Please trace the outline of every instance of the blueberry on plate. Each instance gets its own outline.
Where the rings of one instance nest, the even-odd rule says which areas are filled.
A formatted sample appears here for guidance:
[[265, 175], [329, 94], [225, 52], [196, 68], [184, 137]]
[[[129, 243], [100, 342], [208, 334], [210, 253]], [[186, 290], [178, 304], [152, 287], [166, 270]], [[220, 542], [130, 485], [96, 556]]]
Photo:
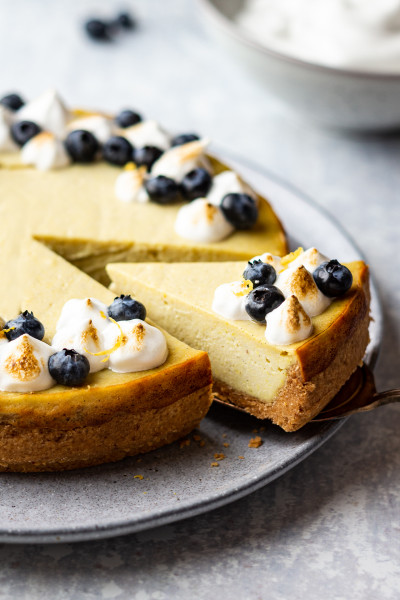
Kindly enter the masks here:
[[281, 291], [276, 287], [272, 285], [264, 285], [256, 288], [251, 291], [246, 298], [245, 305], [245, 310], [252, 319], [260, 323], [265, 323], [265, 319], [267, 314], [275, 309], [284, 302], [285, 298]]
[[103, 158], [108, 162], [115, 165], [122, 166], [127, 163], [132, 161], [133, 153], [133, 148], [129, 141], [125, 138], [121, 136], [113, 136], [107, 140], [103, 147]]
[[94, 161], [100, 147], [99, 143], [96, 138], [91, 132], [84, 130], [73, 130], [67, 137], [65, 141], [65, 146], [69, 155], [75, 162], [84, 163], [88, 163]]
[[271, 264], [264, 263], [260, 260], [254, 260], [250, 262], [243, 273], [243, 279], [252, 281], [254, 288], [263, 285], [271, 285], [275, 283], [276, 279], [276, 272], [274, 268]]
[[89, 36], [91, 38], [98, 41], [110, 41], [110, 27], [108, 23], [102, 20], [95, 18], [93, 18], [86, 21], [84, 26], [86, 32]]
[[172, 138], [171, 145], [172, 147], [182, 145], [190, 142], [195, 141], [200, 139], [198, 135], [193, 133], [187, 133], [183, 134], [180, 134]]
[[73, 387], [81, 386], [84, 382], [90, 370], [90, 365], [87, 357], [79, 353], [72, 349], [65, 349], [64, 349], [50, 356], [48, 360], [48, 365], [49, 373], [58, 384]]
[[146, 180], [145, 184], [145, 188], [151, 200], [159, 204], [169, 204], [175, 202], [179, 199], [179, 185], [172, 179], [162, 175]]
[[146, 166], [147, 169], [150, 170], [155, 161], [164, 153], [160, 148], [153, 146], [145, 146], [134, 150], [133, 159], [137, 166]]
[[258, 216], [258, 209], [256, 201], [249, 195], [242, 193], [230, 193], [223, 197], [220, 207], [227, 221], [231, 223], [237, 230], [244, 230], [249, 229], [256, 223]]
[[12, 111], [16, 111], [20, 109], [25, 103], [24, 101], [19, 94], [13, 93], [12, 93], [5, 96], [0, 99], [0, 104]]
[[129, 109], [127, 109], [120, 112], [115, 119], [117, 125], [121, 128], [126, 128], [137, 124], [142, 121], [141, 115], [136, 112]]
[[16, 144], [21, 147], [25, 144], [31, 139], [35, 136], [42, 131], [41, 127], [35, 123], [31, 121], [24, 120], [14, 123], [11, 127], [11, 135]]
[[144, 320], [146, 316], [146, 310], [143, 304], [133, 298], [129, 295], [122, 295], [115, 298], [111, 305], [108, 308], [108, 316], [117, 321], [136, 319]]
[[323, 263], [314, 270], [313, 277], [315, 282], [320, 291], [327, 297], [337, 297], [346, 293], [351, 287], [353, 279], [351, 271], [345, 266], [341, 264], [336, 260], [331, 260]]
[[39, 340], [42, 340], [45, 332], [43, 324], [30, 312], [26, 310], [18, 316], [18, 317], [7, 322], [4, 326], [5, 333], [8, 340], [11, 341], [25, 334], [27, 334]]
[[184, 198], [188, 200], [193, 200], [201, 197], [205, 197], [211, 188], [212, 179], [208, 171], [202, 168], [196, 168], [186, 174], [181, 183], [181, 192]]

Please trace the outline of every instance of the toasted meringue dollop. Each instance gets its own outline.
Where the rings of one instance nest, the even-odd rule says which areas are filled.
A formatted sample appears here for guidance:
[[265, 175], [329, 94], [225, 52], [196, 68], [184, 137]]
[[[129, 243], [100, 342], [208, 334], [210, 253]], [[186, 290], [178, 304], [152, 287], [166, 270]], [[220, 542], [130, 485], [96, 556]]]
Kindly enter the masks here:
[[93, 324], [100, 332], [103, 331], [110, 322], [107, 316], [107, 306], [98, 300], [93, 298], [86, 298], [84, 299], [71, 299], [66, 302], [63, 307], [58, 321], [56, 327], [56, 331], [66, 328], [72, 329], [78, 321], [91, 320]]
[[246, 296], [251, 291], [244, 280], [222, 284], [215, 289], [212, 306], [212, 310], [218, 314], [228, 319], [235, 320], [252, 320], [245, 309]]
[[295, 295], [306, 312], [312, 317], [320, 314], [331, 304], [331, 299], [326, 296], [318, 289], [310, 272], [302, 265], [288, 268], [281, 273], [276, 280], [275, 284], [282, 292], [286, 298], [291, 295]]
[[175, 232], [181, 237], [188, 240], [201, 243], [209, 243], [221, 241], [233, 233], [234, 228], [225, 218], [220, 208], [210, 203], [204, 198], [199, 198], [181, 207], [178, 212], [175, 223]]
[[205, 154], [205, 150], [209, 144], [209, 140], [204, 139], [189, 142], [185, 144], [173, 147], [164, 153], [153, 165], [151, 169], [151, 176], [157, 176], [162, 175], [173, 179], [178, 182], [182, 181], [185, 175], [194, 169], [201, 167], [206, 169], [211, 173], [211, 166]]
[[112, 119], [101, 115], [96, 115], [94, 114], [74, 119], [68, 123], [67, 128], [68, 133], [74, 130], [85, 130], [91, 132], [102, 145], [112, 136], [115, 128], [114, 128]]
[[254, 198], [257, 198], [249, 186], [245, 184], [235, 172], [228, 170], [216, 175], [213, 179], [211, 189], [207, 195], [207, 199], [211, 204], [219, 205], [224, 197], [226, 195], [230, 193], [244, 193], [249, 195]]
[[170, 140], [169, 136], [155, 120], [148, 120], [146, 121], [140, 122], [130, 127], [119, 130], [119, 134], [127, 139], [134, 147], [139, 148], [146, 146], [154, 146], [159, 148], [162, 150], [167, 150], [170, 145]]
[[91, 319], [81, 319], [83, 320], [70, 321], [69, 324], [58, 330], [52, 340], [52, 346], [55, 351], [59, 351], [65, 348], [74, 350], [84, 355], [88, 359], [90, 366], [90, 372], [93, 373], [100, 371], [108, 366], [108, 354], [103, 352], [105, 348], [104, 345], [101, 332], [95, 325]]
[[108, 367], [113, 371], [119, 373], [135, 372], [152, 369], [161, 365], [166, 361], [168, 354], [168, 349], [166, 339], [163, 333], [158, 329], [139, 319], [134, 319], [115, 323], [110, 323], [103, 334], [103, 342], [106, 348], [114, 349], [109, 353], [109, 362]]
[[290, 264], [290, 268], [294, 268], [302, 265], [311, 273], [321, 264], [329, 260], [330, 259], [318, 251], [315, 247], [312, 247], [303, 252]]
[[23, 147], [21, 153], [21, 160], [23, 164], [34, 165], [38, 170], [45, 171], [64, 167], [70, 164], [71, 160], [66, 150], [62, 141], [58, 139], [51, 133], [46, 131], [38, 134], [29, 140]]
[[265, 337], [268, 343], [275, 345], [289, 345], [303, 340], [310, 336], [312, 332], [313, 326], [310, 318], [295, 296], [291, 295], [277, 308], [266, 315], [266, 324]]
[[121, 201], [126, 203], [135, 202], [143, 203], [149, 201], [149, 197], [143, 185], [145, 180], [146, 172], [146, 167], [138, 167], [140, 168], [127, 169], [118, 175], [116, 180], [114, 189], [116, 198]]
[[71, 113], [66, 107], [57, 92], [53, 89], [49, 89], [33, 100], [25, 105], [17, 112], [15, 117], [18, 121], [27, 120], [35, 122], [44, 129], [50, 131], [60, 138], [64, 137], [66, 126], [71, 117]]
[[47, 389], [55, 385], [55, 382], [50, 375], [48, 368], [48, 359], [54, 353], [54, 349], [49, 345], [26, 334], [25, 334], [12, 341], [2, 347], [0, 355], [0, 390], [11, 392], [35, 392]]
[[10, 131], [12, 123], [12, 113], [4, 106], [0, 105], [0, 152], [13, 152], [19, 150], [19, 148], [16, 143], [12, 139]]

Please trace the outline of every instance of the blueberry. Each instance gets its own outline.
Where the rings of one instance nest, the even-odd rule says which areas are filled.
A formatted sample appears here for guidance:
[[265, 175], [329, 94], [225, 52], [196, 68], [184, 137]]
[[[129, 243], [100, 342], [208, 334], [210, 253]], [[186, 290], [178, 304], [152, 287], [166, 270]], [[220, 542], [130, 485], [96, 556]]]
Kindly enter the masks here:
[[190, 142], [195, 141], [200, 139], [198, 135], [193, 133], [188, 133], [184, 134], [180, 134], [174, 137], [171, 142], [171, 146], [177, 146], [185, 144]]
[[103, 158], [108, 162], [115, 165], [122, 166], [131, 161], [132, 161], [133, 152], [133, 148], [129, 141], [125, 138], [121, 136], [113, 136], [107, 140], [103, 147]]
[[98, 41], [110, 41], [110, 31], [109, 24], [105, 21], [98, 19], [94, 18], [86, 21], [85, 25], [85, 29], [89, 37]]
[[167, 204], [175, 202], [179, 199], [179, 186], [173, 179], [160, 175], [161, 176], [154, 177], [146, 181], [145, 186], [147, 193], [152, 201], [161, 204]]
[[12, 111], [16, 111], [20, 109], [25, 103], [21, 96], [15, 93], [13, 93], [5, 96], [0, 99], [0, 104]]
[[129, 13], [125, 12], [123, 12], [118, 15], [115, 21], [115, 24], [124, 29], [131, 30], [135, 28], [136, 24], [135, 20], [132, 17]]
[[108, 308], [108, 316], [117, 321], [136, 319], [144, 320], [146, 316], [146, 310], [143, 304], [133, 298], [129, 295], [122, 295], [115, 298], [112, 304]]
[[327, 297], [335, 297], [343, 295], [351, 288], [353, 279], [351, 271], [345, 266], [341, 264], [336, 260], [331, 260], [323, 263], [314, 270], [313, 277], [315, 282], [320, 291]]
[[224, 196], [221, 203], [220, 207], [227, 221], [231, 223], [236, 229], [241, 230], [249, 229], [256, 223], [258, 216], [258, 210], [256, 201], [249, 195], [241, 193], [231, 193]]
[[160, 148], [153, 146], [145, 146], [141, 148], [135, 149], [133, 157], [134, 162], [139, 166], [146, 166], [147, 169], [150, 170], [155, 161], [164, 153]]
[[207, 170], [200, 168], [196, 168], [189, 172], [183, 179], [181, 183], [181, 194], [188, 200], [193, 200], [200, 197], [205, 197], [209, 191], [212, 183], [211, 177]]
[[90, 370], [90, 365], [87, 357], [79, 353], [72, 349], [65, 349], [64, 349], [50, 356], [48, 360], [48, 367], [50, 374], [58, 384], [73, 387], [81, 386], [84, 382]]
[[17, 144], [17, 145], [22, 146], [28, 142], [32, 138], [42, 131], [41, 127], [35, 123], [31, 121], [20, 121], [13, 124], [11, 128], [11, 135], [13, 139]]
[[243, 279], [252, 281], [254, 287], [257, 287], [261, 285], [271, 285], [275, 283], [276, 279], [276, 273], [275, 269], [270, 264], [264, 263], [260, 260], [254, 260], [249, 262], [243, 274]]
[[137, 124], [142, 121], [141, 115], [131, 110], [127, 109], [120, 112], [115, 119], [117, 125], [121, 128], [126, 128]]
[[27, 334], [39, 340], [43, 339], [45, 331], [42, 324], [32, 313], [26, 310], [16, 318], [7, 322], [4, 326], [3, 330], [8, 330], [10, 331], [5, 331], [7, 339], [11, 341], [19, 337], [24, 334]]
[[70, 156], [75, 162], [84, 163], [92, 162], [95, 158], [98, 152], [100, 147], [99, 143], [95, 137], [91, 132], [84, 130], [73, 130], [67, 137], [65, 141], [65, 146]]
[[265, 316], [279, 306], [284, 302], [285, 298], [281, 291], [276, 287], [272, 285], [263, 285], [252, 290], [247, 296], [245, 304], [245, 310], [253, 320], [261, 323], [265, 323]]

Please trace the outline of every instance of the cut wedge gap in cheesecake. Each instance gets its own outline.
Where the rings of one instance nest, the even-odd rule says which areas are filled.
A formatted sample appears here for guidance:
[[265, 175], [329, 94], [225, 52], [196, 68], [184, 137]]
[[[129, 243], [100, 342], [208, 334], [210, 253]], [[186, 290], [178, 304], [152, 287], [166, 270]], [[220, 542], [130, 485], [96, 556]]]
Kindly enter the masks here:
[[[307, 337], [295, 343], [280, 345], [269, 343], [266, 339], [266, 326], [249, 320], [235, 320], [221, 316], [212, 309], [216, 287], [239, 280], [247, 264], [241, 262], [160, 264], [111, 264], [106, 268], [112, 281], [111, 289], [117, 293], [124, 288], [147, 305], [150, 316], [179, 339], [196, 348], [206, 350], [210, 357], [214, 381], [214, 393], [221, 399], [243, 408], [252, 415], [262, 419], [268, 418], [287, 431], [295, 431], [311, 420], [331, 399], [348, 379], [362, 359], [369, 339], [369, 300], [368, 268], [361, 260], [346, 264], [352, 275], [352, 286], [343, 296], [331, 299], [329, 306], [311, 318]], [[295, 271], [299, 261], [291, 267]]]

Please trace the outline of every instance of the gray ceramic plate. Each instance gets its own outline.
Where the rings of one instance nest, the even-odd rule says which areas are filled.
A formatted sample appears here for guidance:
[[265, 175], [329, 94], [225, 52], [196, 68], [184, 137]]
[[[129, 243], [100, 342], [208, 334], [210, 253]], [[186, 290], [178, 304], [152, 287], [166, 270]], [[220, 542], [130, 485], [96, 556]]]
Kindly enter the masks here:
[[[247, 447], [262, 423], [253, 418], [223, 407], [215, 406], [196, 432], [204, 442], [196, 441], [191, 435], [189, 446], [177, 443], [144, 456], [85, 470], [55, 474], [1, 474], [0, 526], [0, 541], [16, 543], [62, 542], [104, 538], [134, 532], [199, 514], [231, 502], [252, 492], [286, 472], [314, 451], [339, 429], [342, 423], [324, 424], [310, 424], [295, 434], [287, 434], [268, 423], [260, 434], [264, 444], [256, 449]], [[233, 165], [258, 189], [268, 196], [292, 237], [291, 245], [315, 246], [329, 256], [350, 260], [363, 257], [357, 247], [336, 221], [313, 203], [288, 185], [249, 166], [230, 160]], [[381, 339], [381, 313], [375, 289], [373, 291], [373, 325], [371, 329], [371, 342], [367, 355], [368, 363], [373, 367]], [[226, 456], [216, 468], [211, 466], [215, 453], [222, 453]]]

